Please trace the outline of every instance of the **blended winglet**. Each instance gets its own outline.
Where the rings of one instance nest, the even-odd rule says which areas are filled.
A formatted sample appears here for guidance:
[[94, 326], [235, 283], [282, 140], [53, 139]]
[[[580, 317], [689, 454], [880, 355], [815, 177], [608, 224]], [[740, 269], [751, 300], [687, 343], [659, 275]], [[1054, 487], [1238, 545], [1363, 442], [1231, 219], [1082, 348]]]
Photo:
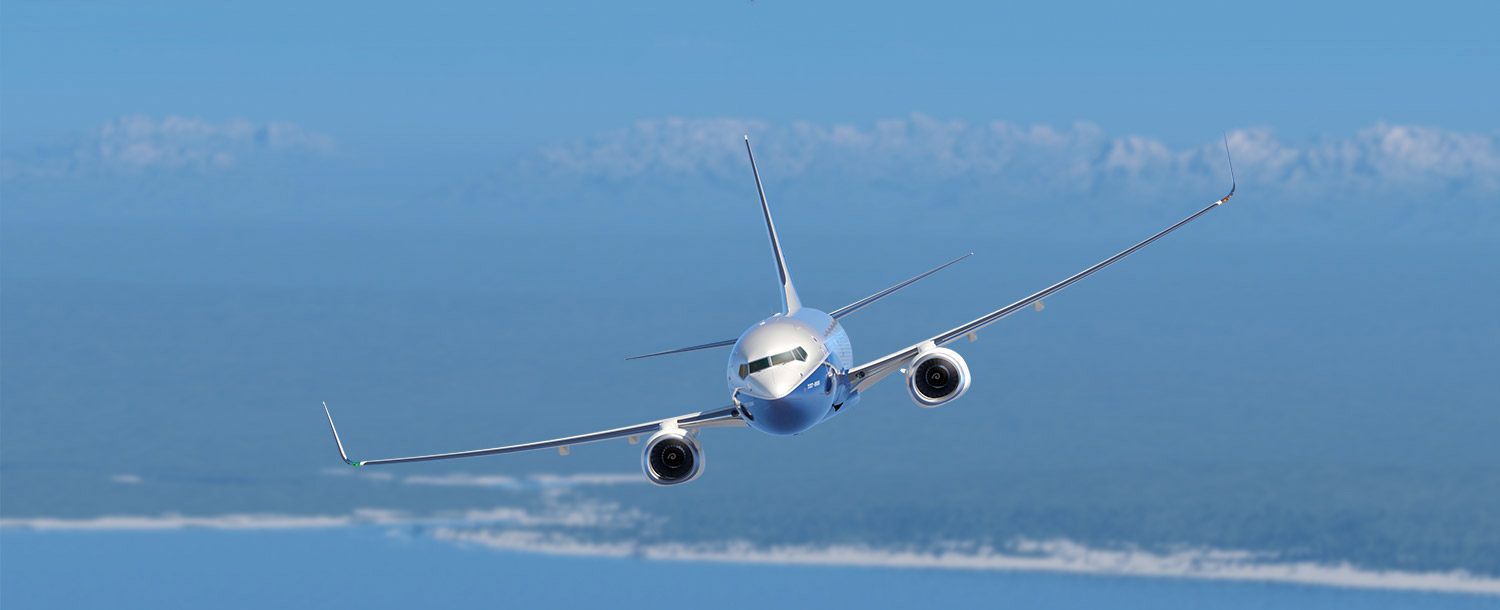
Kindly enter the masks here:
[[1232, 186], [1230, 193], [1216, 203], [1222, 204], [1228, 201], [1234, 194], [1237, 187], [1237, 182], [1236, 180], [1229, 148], [1227, 141], [1227, 134], [1224, 134], [1224, 140], [1226, 157], [1231, 175]]
[[360, 467], [363, 463], [350, 460], [347, 455], [342, 445], [339, 435], [332, 419], [331, 412], [327, 406], [326, 401], [323, 401], [323, 406], [331, 428], [341, 459], [346, 463], [352, 466]]

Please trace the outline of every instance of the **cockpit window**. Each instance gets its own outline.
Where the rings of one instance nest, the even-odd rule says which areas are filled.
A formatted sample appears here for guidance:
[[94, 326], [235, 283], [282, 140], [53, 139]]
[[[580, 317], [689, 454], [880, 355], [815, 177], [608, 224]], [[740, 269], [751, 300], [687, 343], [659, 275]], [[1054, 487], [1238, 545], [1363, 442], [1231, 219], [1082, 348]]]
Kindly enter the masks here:
[[808, 354], [805, 349], [799, 346], [790, 351], [774, 355], [753, 361], [739, 367], [740, 378], [744, 379], [749, 375], [779, 364], [795, 361], [806, 361]]

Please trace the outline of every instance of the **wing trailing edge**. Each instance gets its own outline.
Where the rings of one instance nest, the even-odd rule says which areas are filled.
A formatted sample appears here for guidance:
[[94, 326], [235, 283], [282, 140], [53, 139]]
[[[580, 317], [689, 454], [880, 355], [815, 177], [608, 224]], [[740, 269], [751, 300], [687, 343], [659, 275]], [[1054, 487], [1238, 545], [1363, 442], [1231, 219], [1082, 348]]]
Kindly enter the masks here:
[[747, 425], [741, 418], [738, 405], [733, 405], [710, 411], [689, 414], [626, 427], [536, 442], [465, 451], [406, 457], [354, 461], [349, 458], [341, 442], [326, 402], [323, 405], [342, 460], [352, 466], [429, 461], [494, 455], [557, 448], [565, 455], [569, 447], [573, 445], [651, 434], [664, 428], [680, 428], [690, 430], [709, 427], [734, 426]]

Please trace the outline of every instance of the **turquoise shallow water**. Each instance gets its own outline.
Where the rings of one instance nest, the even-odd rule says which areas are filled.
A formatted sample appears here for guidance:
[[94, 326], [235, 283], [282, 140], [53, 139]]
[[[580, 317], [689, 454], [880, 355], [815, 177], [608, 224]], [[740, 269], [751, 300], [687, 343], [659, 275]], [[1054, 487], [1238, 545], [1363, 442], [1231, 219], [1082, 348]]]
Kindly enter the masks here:
[[231, 531], [211, 530], [75, 532], [8, 531], [0, 534], [0, 605], [10, 610], [34, 608], [304, 608], [311, 607], [392, 608], [480, 606], [487, 607], [658, 607], [664, 603], [709, 608], [833, 607], [888, 608], [935, 607], [1037, 608], [1360, 608], [1500, 608], [1500, 597], [1379, 591], [1273, 584], [1052, 574], [670, 562], [610, 558], [549, 556], [460, 547], [379, 527], [295, 531]]

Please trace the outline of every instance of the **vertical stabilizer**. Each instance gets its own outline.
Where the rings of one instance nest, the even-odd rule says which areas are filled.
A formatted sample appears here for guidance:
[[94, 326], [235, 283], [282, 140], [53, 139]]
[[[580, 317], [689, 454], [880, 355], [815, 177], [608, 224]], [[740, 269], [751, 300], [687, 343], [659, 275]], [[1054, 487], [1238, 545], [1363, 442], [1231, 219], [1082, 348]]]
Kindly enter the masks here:
[[755, 163], [748, 136], [746, 134], [745, 141], [761, 202], [781, 285], [785, 313], [789, 315], [799, 310], [801, 306], [787, 268], [773, 221]]

